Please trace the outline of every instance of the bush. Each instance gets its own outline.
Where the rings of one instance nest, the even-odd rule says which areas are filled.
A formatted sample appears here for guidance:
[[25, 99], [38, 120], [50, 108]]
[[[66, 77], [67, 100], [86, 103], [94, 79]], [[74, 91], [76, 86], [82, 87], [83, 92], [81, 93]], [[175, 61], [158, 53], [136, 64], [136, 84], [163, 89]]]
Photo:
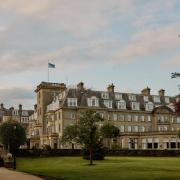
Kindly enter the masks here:
[[[92, 159], [95, 160], [103, 160], [105, 156], [105, 148], [101, 142], [97, 142], [97, 143], [93, 145], [93, 150]], [[84, 159], [88, 159], [89, 161], [89, 148], [87, 147], [86, 146], [83, 150], [83, 157]]]

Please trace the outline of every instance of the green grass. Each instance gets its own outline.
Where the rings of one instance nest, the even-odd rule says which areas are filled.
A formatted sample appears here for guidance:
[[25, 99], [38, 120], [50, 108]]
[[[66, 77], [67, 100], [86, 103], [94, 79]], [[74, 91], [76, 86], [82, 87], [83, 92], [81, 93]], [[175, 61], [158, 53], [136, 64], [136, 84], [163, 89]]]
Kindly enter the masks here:
[[47, 158], [17, 158], [17, 170], [20, 171], [27, 172], [32, 174], [49, 176], [61, 178], [67, 180], [122, 180], [162, 180], [169, 180], [180, 179], [180, 158], [170, 157], [112, 157], [108, 157], [103, 161], [95, 161], [96, 166], [89, 166], [88, 161], [84, 160], [80, 157], [51, 157]]

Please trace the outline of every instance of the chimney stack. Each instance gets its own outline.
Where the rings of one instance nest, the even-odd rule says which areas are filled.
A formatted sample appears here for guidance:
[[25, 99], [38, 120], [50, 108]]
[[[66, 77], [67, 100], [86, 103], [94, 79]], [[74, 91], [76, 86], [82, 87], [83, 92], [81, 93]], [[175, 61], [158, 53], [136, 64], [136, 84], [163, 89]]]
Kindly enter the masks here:
[[84, 90], [84, 84], [85, 83], [81, 82], [77, 84], [77, 89], [80, 90]]
[[38, 110], [37, 109], [37, 104], [35, 104], [34, 107], [34, 111]]
[[115, 87], [113, 83], [111, 84], [107, 87], [107, 91], [111, 93], [114, 93], [114, 89]]
[[2, 102], [0, 106], [1, 106], [1, 109], [4, 109], [4, 104]]
[[23, 105], [19, 104], [19, 110], [22, 110], [22, 106]]
[[141, 94], [145, 96], [149, 96], [150, 94], [150, 90], [152, 90], [148, 87], [144, 89], [141, 91]]
[[159, 95], [160, 97], [164, 97], [165, 95], [165, 90], [164, 89], [160, 89], [159, 91]]

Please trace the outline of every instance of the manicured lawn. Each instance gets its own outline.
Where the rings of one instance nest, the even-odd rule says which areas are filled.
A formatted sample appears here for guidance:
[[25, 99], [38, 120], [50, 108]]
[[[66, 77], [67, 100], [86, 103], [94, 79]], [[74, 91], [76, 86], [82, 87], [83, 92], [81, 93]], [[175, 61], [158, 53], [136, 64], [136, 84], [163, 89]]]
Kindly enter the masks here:
[[89, 166], [88, 161], [84, 160], [80, 157], [51, 157], [47, 158], [17, 158], [17, 170], [39, 175], [44, 175], [56, 177], [61, 178], [67, 180], [124, 180], [150, 180], [154, 179], [159, 180], [161, 179], [164, 180], [170, 179], [168, 180], [180, 179], [180, 158], [148, 157], [108, 157], [103, 161], [96, 161], [94, 166]]

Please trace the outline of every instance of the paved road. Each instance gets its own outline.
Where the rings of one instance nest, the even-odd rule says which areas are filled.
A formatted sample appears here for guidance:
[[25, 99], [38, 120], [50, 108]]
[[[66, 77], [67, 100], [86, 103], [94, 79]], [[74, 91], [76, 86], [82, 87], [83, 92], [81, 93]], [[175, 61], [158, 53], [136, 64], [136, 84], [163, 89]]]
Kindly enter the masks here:
[[4, 168], [0, 168], [0, 180], [15, 180], [13, 179], [18, 180], [42, 180], [41, 178], [31, 175], [19, 172], [13, 171], [14, 170], [9, 170]]

